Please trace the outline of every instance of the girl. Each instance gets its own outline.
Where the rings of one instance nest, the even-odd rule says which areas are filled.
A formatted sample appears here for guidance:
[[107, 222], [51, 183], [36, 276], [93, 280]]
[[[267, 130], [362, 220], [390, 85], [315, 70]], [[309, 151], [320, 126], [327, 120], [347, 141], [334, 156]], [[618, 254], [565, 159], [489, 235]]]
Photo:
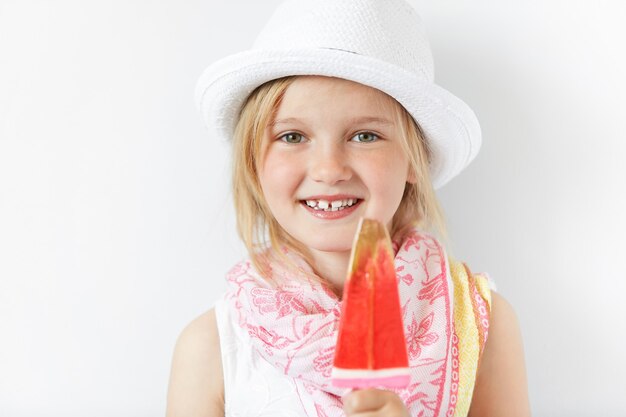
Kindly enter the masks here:
[[[197, 86], [198, 102], [210, 131], [233, 142], [233, 191], [239, 233], [251, 256], [228, 272], [229, 289], [213, 308], [192, 322], [182, 333], [175, 349], [168, 398], [168, 417], [241, 415], [296, 416], [528, 416], [529, 411], [520, 334], [511, 306], [498, 294], [489, 290], [487, 277], [470, 273], [466, 266], [450, 259], [437, 239], [426, 231], [445, 236], [445, 227], [434, 191], [463, 170], [475, 156], [480, 145], [480, 129], [473, 113], [463, 102], [433, 83], [432, 57], [417, 14], [402, 0], [289, 0], [279, 7], [257, 39], [253, 49], [224, 59], [207, 68]], [[411, 385], [398, 390], [370, 389], [349, 392], [331, 385], [330, 377], [344, 282], [355, 232], [360, 217], [374, 218], [386, 224], [394, 241], [395, 260], [411, 373]]]

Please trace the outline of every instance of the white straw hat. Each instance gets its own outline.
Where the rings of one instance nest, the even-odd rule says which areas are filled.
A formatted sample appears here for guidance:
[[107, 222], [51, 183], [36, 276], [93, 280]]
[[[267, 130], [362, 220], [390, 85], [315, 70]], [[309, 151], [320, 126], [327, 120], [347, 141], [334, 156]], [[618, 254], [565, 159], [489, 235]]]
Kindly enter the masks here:
[[268, 81], [290, 75], [319, 75], [336, 77], [354, 81], [381, 90], [401, 103], [418, 123], [426, 134], [432, 154], [430, 169], [433, 186], [439, 188], [463, 170], [477, 154], [481, 143], [480, 126], [473, 112], [464, 102], [434, 83], [433, 59], [421, 20], [412, 7], [403, 0], [288, 0], [280, 5], [257, 38], [252, 49], [222, 59], [209, 66], [200, 77], [196, 87], [196, 100], [208, 128], [222, 138], [230, 140], [242, 106], [245, 100], [254, 89]]

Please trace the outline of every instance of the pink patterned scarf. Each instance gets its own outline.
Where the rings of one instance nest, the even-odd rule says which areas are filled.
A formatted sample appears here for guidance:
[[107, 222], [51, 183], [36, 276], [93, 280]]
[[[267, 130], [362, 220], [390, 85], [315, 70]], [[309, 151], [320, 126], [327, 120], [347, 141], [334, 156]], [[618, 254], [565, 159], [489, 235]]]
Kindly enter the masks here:
[[[343, 416], [341, 397], [348, 391], [329, 384], [340, 313], [340, 301], [337, 296], [303, 272], [297, 277], [279, 263], [271, 264], [273, 285], [258, 274], [249, 261], [237, 264], [228, 274], [228, 290], [225, 300], [233, 310], [240, 326], [246, 330], [255, 349], [265, 360], [294, 381], [305, 412], [310, 416]], [[436, 238], [413, 229], [401, 242], [394, 241], [395, 262], [411, 371], [411, 383], [406, 389], [394, 390], [404, 401], [413, 416], [445, 416], [455, 392], [458, 379], [458, 349], [453, 339], [452, 288], [446, 254]], [[288, 253], [304, 271], [312, 271], [304, 261]]]

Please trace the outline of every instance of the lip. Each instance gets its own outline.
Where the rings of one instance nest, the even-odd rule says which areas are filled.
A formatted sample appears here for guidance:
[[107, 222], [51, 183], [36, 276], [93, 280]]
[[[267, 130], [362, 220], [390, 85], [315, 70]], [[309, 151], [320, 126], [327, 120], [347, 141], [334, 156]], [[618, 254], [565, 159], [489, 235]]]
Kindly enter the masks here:
[[362, 198], [360, 198], [354, 195], [346, 194], [337, 194], [333, 195], [317, 195], [311, 196], [301, 199], [301, 201], [312, 200], [325, 200], [331, 202], [331, 201], [347, 199], [353, 199], [362, 200]]
[[[305, 200], [301, 200], [300, 205], [312, 215], [317, 218], [325, 220], [334, 220], [344, 218], [349, 216], [354, 213], [363, 201], [362, 199], [356, 199], [358, 200], [354, 205], [345, 208], [341, 210], [333, 211], [316, 210], [310, 207], [306, 204]], [[320, 197], [313, 197], [307, 198], [308, 200], [319, 199], [326, 199], [331, 197], [318, 196]], [[332, 196], [334, 200], [352, 198], [356, 197], [344, 197]], [[329, 199], [328, 201], [334, 201]]]

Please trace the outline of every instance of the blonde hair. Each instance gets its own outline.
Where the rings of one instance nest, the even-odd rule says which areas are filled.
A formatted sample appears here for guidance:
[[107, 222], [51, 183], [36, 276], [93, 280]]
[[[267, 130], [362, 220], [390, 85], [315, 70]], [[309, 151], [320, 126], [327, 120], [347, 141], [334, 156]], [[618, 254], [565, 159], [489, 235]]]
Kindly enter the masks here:
[[[273, 118], [285, 92], [296, 76], [291, 76], [270, 81], [256, 88], [248, 98], [242, 108], [233, 136], [232, 187], [239, 236], [244, 243], [257, 270], [263, 274], [267, 271], [267, 255], [276, 255], [289, 262], [282, 251], [283, 246], [302, 255], [314, 268], [307, 248], [284, 231], [273, 216], [264, 198], [258, 175], [258, 167], [261, 161], [261, 145], [265, 130]], [[401, 143], [404, 151], [408, 156], [410, 168], [415, 179], [414, 183], [406, 183], [401, 203], [393, 217], [390, 233], [393, 236], [405, 234], [412, 226], [434, 233], [445, 240], [446, 230], [443, 214], [430, 180], [429, 168], [430, 154], [425, 135], [409, 113], [394, 99], [388, 96], [393, 104], [396, 124], [403, 139]]]

